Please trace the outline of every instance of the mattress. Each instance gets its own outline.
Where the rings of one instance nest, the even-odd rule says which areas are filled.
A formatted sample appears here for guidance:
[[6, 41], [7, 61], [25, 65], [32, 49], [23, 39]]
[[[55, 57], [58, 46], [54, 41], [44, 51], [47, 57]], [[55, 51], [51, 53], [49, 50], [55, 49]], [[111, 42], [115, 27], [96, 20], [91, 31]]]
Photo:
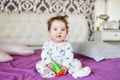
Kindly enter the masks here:
[[[0, 80], [76, 80], [71, 76], [73, 75], [68, 74], [61, 76], [48, 79], [44, 78], [42, 78], [40, 74], [36, 71], [35, 66], [37, 61], [41, 60], [41, 56], [40, 58], [41, 53], [41, 49], [36, 49], [35, 52], [35, 54], [27, 56], [23, 56], [13, 55], [14, 59], [13, 61], [8, 62], [4, 62], [0, 63]], [[90, 67], [92, 71], [90, 75], [89, 76], [77, 79], [78, 80], [120, 80], [120, 58], [110, 59], [105, 60], [98, 62], [97, 62], [91, 58], [79, 55], [80, 54], [74, 53], [75, 57], [76, 58], [78, 59], [82, 62], [83, 66], [83, 67], [88, 66]]]

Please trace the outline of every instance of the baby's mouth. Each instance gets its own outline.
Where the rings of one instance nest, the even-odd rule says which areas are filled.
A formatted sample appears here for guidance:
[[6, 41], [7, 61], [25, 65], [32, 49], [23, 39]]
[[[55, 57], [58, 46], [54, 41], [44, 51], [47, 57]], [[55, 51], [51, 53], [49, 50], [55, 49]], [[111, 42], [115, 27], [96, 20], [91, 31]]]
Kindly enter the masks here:
[[59, 38], [63, 37], [61, 35], [57, 35], [58, 39]]

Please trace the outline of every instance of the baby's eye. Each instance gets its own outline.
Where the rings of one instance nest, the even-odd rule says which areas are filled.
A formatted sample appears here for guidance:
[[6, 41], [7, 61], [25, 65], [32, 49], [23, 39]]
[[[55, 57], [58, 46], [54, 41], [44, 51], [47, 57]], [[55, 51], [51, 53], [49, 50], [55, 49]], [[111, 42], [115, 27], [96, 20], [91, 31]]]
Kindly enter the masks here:
[[56, 31], [58, 29], [55, 28], [54, 30]]
[[60, 29], [63, 31], [65, 31], [65, 29]]

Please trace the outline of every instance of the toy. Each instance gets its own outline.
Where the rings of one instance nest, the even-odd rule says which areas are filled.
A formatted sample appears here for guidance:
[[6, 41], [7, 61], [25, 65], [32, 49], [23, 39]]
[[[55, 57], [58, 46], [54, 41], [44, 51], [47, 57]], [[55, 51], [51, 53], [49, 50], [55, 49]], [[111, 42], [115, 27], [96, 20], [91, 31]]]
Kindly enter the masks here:
[[62, 67], [60, 65], [56, 63], [57, 62], [53, 60], [52, 63], [52, 64], [54, 67], [55, 73], [56, 71], [56, 76], [60, 76], [64, 74], [65, 72], [65, 70], [60, 68]]

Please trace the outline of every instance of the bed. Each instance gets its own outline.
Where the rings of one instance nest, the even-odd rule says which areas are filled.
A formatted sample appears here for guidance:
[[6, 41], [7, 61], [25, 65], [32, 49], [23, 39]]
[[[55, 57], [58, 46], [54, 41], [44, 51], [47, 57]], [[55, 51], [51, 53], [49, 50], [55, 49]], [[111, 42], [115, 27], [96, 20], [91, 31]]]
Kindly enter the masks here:
[[[0, 80], [75, 80], [72, 76], [73, 75], [68, 74], [58, 77], [56, 77], [48, 79], [42, 78], [38, 72], [36, 71], [35, 66], [36, 62], [40, 60], [41, 48], [42, 44], [45, 40], [49, 39], [49, 35], [47, 33], [47, 25], [46, 23], [48, 19], [52, 16], [57, 15], [55, 14], [45, 14], [27, 13], [23, 13], [19, 14], [13, 13], [10, 14], [6, 13], [0, 13], [0, 44], [21, 44], [31, 48], [34, 50], [34, 54], [28, 55], [22, 56], [24, 55], [13, 55], [12, 53], [12, 58], [13, 56], [14, 60], [6, 62], [0, 62]], [[77, 79], [76, 80], [119, 80], [120, 78], [119, 73], [120, 75], [120, 58], [118, 57], [120, 53], [120, 49], [108, 44], [103, 43], [93, 42], [92, 43], [88, 42], [88, 38], [89, 32], [87, 20], [85, 19], [84, 15], [78, 14], [68, 14], [69, 18], [68, 18], [70, 30], [69, 28], [69, 32], [67, 39], [73, 45], [75, 57], [81, 61], [83, 65], [83, 67], [86, 66], [90, 66], [90, 67], [92, 71], [90, 75], [89, 76]], [[107, 53], [115, 53], [117, 55], [114, 57], [113, 56], [105, 56], [108, 55]], [[106, 53], [105, 55], [102, 54], [102, 56], [99, 54], [100, 55], [96, 57], [96, 53], [102, 53]], [[94, 54], [93, 56], [91, 55], [88, 56], [87, 53]], [[112, 47], [112, 51], [111, 51], [107, 49], [111, 49]], [[100, 49], [105, 49], [103, 50]], [[79, 53], [84, 53], [82, 54]]]

